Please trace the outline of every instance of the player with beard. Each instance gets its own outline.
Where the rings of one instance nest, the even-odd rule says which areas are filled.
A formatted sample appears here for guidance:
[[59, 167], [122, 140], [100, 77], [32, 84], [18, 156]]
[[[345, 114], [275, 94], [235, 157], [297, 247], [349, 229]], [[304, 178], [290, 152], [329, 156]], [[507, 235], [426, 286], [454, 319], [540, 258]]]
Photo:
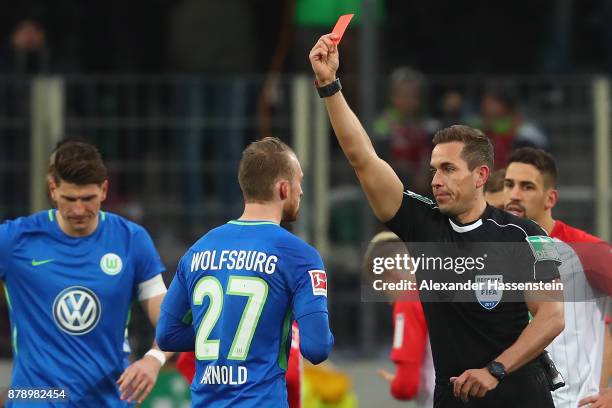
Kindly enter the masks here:
[[529, 148], [519, 148], [511, 154], [504, 181], [504, 189], [506, 200], [505, 209], [515, 215], [532, 219], [548, 232], [553, 239], [567, 244], [558, 244], [563, 263], [559, 269], [565, 290], [565, 329], [547, 348], [558, 369], [564, 377], [566, 385], [553, 393], [554, 405], [559, 408], [575, 408], [581, 399], [598, 392], [603, 359], [604, 342], [606, 327], [604, 322], [607, 298], [604, 294], [611, 295], [610, 265], [612, 262], [609, 245], [598, 238], [553, 218], [552, 211], [558, 200], [558, 193], [556, 189], [557, 173], [554, 157], [541, 149]]
[[305, 358], [316, 364], [326, 359], [334, 342], [328, 323], [326, 276], [321, 258], [316, 250], [280, 226], [281, 221], [293, 221], [297, 219], [302, 192], [301, 183], [303, 176], [299, 161], [291, 149], [278, 139], [269, 137], [250, 144], [243, 152], [238, 176], [245, 203], [245, 209], [241, 217], [210, 231], [194, 244], [182, 258], [163, 304], [156, 337], [162, 350], [195, 351], [196, 371], [192, 384], [192, 406], [213, 407], [288, 407], [285, 374], [291, 339], [291, 322], [297, 320], [300, 330], [300, 351]]
[[[377, 155], [369, 137], [342, 95], [340, 83], [336, 77], [339, 61], [336, 34], [329, 34], [321, 37], [311, 51], [309, 56], [316, 79], [317, 92], [324, 100], [337, 140], [356, 174], [376, 216], [407, 244], [423, 242], [446, 242], [462, 248], [470, 243], [495, 242], [504, 244], [496, 247], [501, 253], [511, 247], [516, 248], [515, 256], [505, 252], [501, 263], [492, 266], [506, 269], [511, 266], [523, 281], [553, 281], [559, 277], [554, 253], [536, 250], [536, 245], [554, 249], [552, 242], [536, 224], [487, 205], [482, 189], [493, 167], [493, 148], [489, 139], [481, 132], [466, 126], [454, 126], [438, 131], [434, 137], [430, 166], [433, 176], [431, 184], [436, 202], [407, 190], [393, 169]], [[520, 302], [496, 302], [489, 306], [480, 301], [462, 302], [422, 302], [429, 332], [436, 376], [433, 407], [464, 407], [468, 399], [471, 407], [553, 407], [546, 375], [540, 359], [545, 348], [563, 329], [563, 302], [535, 300], [533, 291], [525, 291]], [[433, 275], [420, 269], [415, 273], [419, 284]], [[472, 272], [462, 276], [487, 279]], [[559, 290], [547, 294], [558, 300]], [[528, 309], [535, 317], [528, 325]]]

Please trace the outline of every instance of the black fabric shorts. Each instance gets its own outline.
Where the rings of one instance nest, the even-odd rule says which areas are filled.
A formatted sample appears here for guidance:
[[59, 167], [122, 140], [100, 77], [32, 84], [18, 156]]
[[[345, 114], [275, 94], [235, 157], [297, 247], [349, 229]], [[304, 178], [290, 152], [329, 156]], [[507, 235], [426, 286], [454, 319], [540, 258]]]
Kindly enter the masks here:
[[554, 408], [553, 402], [546, 374], [540, 363], [536, 360], [531, 362], [505, 377], [494, 390], [490, 391], [482, 398], [472, 398], [466, 403], [453, 396], [453, 385], [446, 379], [437, 379], [434, 394], [434, 408]]

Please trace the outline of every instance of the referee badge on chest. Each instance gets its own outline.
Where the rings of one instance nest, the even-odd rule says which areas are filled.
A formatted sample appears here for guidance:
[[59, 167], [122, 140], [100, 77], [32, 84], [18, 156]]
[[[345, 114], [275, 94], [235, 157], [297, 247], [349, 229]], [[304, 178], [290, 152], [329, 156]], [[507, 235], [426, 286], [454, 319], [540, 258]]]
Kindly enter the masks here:
[[121, 272], [123, 264], [122, 265], [122, 260], [117, 254], [111, 253], [107, 253], [101, 258], [100, 262], [100, 266], [103, 272], [110, 276], [116, 275]]
[[476, 298], [482, 307], [488, 310], [491, 310], [497, 306], [501, 300], [503, 293], [503, 275], [475, 275], [475, 282], [477, 285], [477, 289], [475, 289]]

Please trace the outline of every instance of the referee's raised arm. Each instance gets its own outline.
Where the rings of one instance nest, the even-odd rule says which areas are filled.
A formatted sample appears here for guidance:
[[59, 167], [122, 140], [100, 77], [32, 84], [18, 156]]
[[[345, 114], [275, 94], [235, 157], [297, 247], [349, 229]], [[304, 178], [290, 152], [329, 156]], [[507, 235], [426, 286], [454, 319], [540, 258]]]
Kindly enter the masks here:
[[388, 163], [378, 157], [368, 135], [357, 117], [348, 105], [341, 92], [339, 82], [336, 78], [336, 72], [339, 66], [339, 55], [337, 46], [333, 41], [335, 34], [328, 34], [321, 37], [310, 52], [309, 58], [316, 77], [319, 93], [324, 98], [326, 106], [335, 134], [344, 153], [357, 175], [370, 204], [377, 218], [383, 222], [389, 221], [396, 213], [400, 207], [402, 200], [404, 187], [400, 179]]

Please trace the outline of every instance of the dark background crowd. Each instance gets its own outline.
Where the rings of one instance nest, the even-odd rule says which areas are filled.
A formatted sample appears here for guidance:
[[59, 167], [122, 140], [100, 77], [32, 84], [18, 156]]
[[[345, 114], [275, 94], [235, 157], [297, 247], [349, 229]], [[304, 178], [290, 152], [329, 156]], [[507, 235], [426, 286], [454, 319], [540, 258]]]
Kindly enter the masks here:
[[[5, 5], [0, 16], [0, 69], [5, 73], [41, 71], [68, 73], [152, 73], [201, 72], [222, 74], [243, 73], [264, 73], [274, 64], [284, 72], [302, 71], [307, 62], [304, 46], [310, 47], [314, 38], [329, 29], [340, 13], [359, 11], [362, 0], [274, 0], [263, 2], [240, 0], [178, 0], [81, 2], [74, 0], [23, 0]], [[559, 0], [496, 2], [481, 0], [424, 2], [419, 0], [375, 0], [372, 9], [378, 33], [378, 70], [384, 74], [399, 65], [410, 65], [429, 73], [559, 73], [612, 71], [612, 5], [607, 0]], [[349, 35], [358, 35], [360, 22], [358, 16]]]

